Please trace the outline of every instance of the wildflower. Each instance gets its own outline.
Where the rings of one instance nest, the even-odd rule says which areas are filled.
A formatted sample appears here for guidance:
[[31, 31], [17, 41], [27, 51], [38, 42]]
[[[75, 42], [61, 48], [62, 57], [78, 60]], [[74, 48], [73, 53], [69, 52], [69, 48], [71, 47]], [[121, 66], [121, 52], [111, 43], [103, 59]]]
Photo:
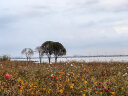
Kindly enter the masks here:
[[84, 81], [85, 85], [87, 82], [88, 81]]
[[127, 76], [128, 74], [126, 73], [122, 75], [124, 76], [123, 77]]
[[7, 73], [6, 75], [5, 73], [5, 78], [7, 79], [11, 79], [11, 75]]
[[71, 73], [73, 76], [74, 78], [75, 75], [72, 71]]
[[86, 68], [84, 68], [84, 71], [86, 71]]
[[22, 86], [23, 85], [19, 85], [18, 88], [20, 89]]
[[55, 77], [54, 74], [50, 74], [52, 75], [50, 76], [54, 78]]
[[73, 86], [71, 84], [70, 88], [73, 89]]
[[34, 86], [33, 82], [30, 86], [31, 87], [33, 87]]
[[47, 90], [45, 89], [47, 88], [43, 88], [43, 91]]
[[85, 96], [85, 94], [82, 95]]
[[56, 81], [57, 80], [60, 78], [56, 77]]
[[61, 95], [63, 93], [63, 89], [60, 89], [59, 93], [60, 91]]
[[101, 95], [104, 93], [100, 92]]
[[97, 82], [94, 82], [94, 85], [97, 85]]
[[84, 81], [84, 78], [82, 78], [82, 81]]
[[115, 95], [115, 92], [111, 92], [112, 95]]
[[23, 89], [18, 90], [20, 91], [20, 95], [21, 93], [22, 95]]
[[23, 80], [19, 78], [18, 81], [21, 82]]
[[58, 72], [61, 74], [65, 74], [65, 72]]
[[80, 86], [77, 88], [80, 89], [82, 87]]
[[48, 93], [50, 93], [51, 89], [48, 89]]
[[70, 88], [73, 89], [74, 85], [75, 84], [71, 84]]

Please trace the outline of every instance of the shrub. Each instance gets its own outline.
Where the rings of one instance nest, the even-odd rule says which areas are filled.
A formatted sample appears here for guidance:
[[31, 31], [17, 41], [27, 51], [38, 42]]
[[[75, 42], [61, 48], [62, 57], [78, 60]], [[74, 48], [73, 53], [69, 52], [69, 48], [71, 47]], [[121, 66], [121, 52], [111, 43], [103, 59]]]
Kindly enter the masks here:
[[4, 56], [1, 56], [0, 61], [6, 61], [10, 60], [10, 57], [6, 55], [2, 55]]

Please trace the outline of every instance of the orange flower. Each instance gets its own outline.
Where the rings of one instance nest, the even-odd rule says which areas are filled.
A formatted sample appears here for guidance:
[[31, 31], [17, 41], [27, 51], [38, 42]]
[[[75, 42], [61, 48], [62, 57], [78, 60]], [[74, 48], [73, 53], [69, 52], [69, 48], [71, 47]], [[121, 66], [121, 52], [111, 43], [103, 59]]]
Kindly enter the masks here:
[[11, 79], [11, 75], [7, 73], [6, 75], [5, 73], [5, 78], [7, 79]]
[[58, 72], [61, 74], [65, 74], [65, 72]]
[[47, 88], [43, 88], [43, 91], [47, 90], [45, 89]]
[[60, 89], [59, 93], [60, 91], [61, 95], [63, 93], [63, 89]]
[[58, 76], [61, 77], [61, 75]]
[[115, 92], [111, 92], [112, 95], [115, 95]]
[[86, 68], [84, 68], [84, 71], [86, 71]]
[[84, 81], [85, 85], [87, 82], [88, 81]]
[[84, 78], [82, 78], [82, 81], [84, 81]]
[[56, 77], [56, 81], [57, 80], [60, 78]]
[[72, 85], [70, 87], [72, 90], [74, 86]]

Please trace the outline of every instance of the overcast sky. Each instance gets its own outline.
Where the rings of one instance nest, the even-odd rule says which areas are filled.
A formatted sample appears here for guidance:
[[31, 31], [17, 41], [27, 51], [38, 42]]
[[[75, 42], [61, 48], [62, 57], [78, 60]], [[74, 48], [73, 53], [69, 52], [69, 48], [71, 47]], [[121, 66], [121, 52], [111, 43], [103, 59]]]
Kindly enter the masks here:
[[30, 48], [35, 49], [35, 47], [40, 45], [44, 42], [48, 40], [57, 41], [63, 44], [67, 50], [67, 55], [88, 55], [111, 54], [128, 54], [128, 0], [0, 0], [0, 55], [7, 54], [11, 56], [22, 56], [21, 52], [23, 48]]

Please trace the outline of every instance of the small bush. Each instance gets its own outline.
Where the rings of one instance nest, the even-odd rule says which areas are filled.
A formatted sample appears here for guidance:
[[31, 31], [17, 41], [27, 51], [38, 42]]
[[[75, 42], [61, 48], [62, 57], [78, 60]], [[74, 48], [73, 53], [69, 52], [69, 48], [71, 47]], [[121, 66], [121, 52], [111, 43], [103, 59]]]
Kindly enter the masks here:
[[0, 57], [0, 61], [6, 61], [10, 60], [10, 57], [6, 55], [4, 55]]

